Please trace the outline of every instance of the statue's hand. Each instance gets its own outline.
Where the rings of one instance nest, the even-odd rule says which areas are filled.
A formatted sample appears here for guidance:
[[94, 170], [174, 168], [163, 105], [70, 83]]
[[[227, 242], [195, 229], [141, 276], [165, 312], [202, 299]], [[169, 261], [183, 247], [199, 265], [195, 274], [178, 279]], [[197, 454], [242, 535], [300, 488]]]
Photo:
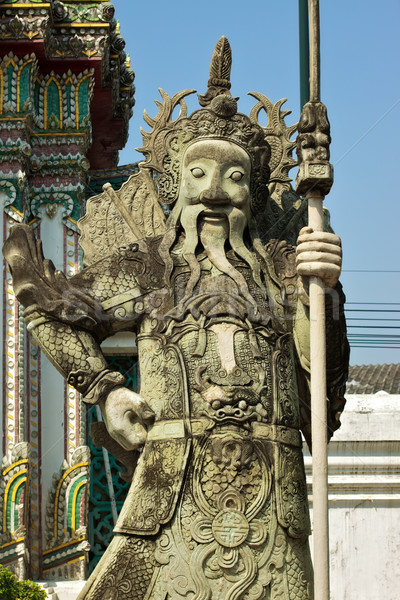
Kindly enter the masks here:
[[104, 421], [110, 436], [116, 440], [125, 450], [133, 450], [143, 445], [146, 439], [147, 434], [146, 425], [150, 425], [154, 420], [155, 414], [141, 397], [141, 396], [124, 387], [120, 387], [112, 389], [109, 394], [99, 403]]
[[341, 271], [342, 257], [341, 241], [339, 237], [332, 233], [316, 231], [309, 227], [304, 227], [300, 232], [297, 242], [296, 257], [297, 272], [303, 279], [305, 289], [307, 286], [307, 278], [311, 276], [319, 277], [327, 288], [334, 288], [338, 280]]

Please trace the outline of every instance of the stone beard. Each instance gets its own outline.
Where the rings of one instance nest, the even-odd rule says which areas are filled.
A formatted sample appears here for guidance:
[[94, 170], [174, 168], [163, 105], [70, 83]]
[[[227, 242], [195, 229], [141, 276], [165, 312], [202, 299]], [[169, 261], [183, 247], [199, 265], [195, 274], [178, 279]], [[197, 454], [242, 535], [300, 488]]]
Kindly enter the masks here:
[[230, 247], [238, 257], [243, 259], [249, 266], [254, 274], [258, 274], [257, 282], [262, 290], [262, 284], [260, 278], [260, 266], [255, 257], [246, 246], [244, 240], [244, 233], [247, 226], [247, 219], [245, 214], [238, 209], [234, 208], [225, 215], [217, 217], [204, 215], [204, 208], [199, 206], [185, 208], [181, 220], [182, 229], [185, 235], [184, 241], [181, 247], [176, 247], [171, 250], [182, 255], [190, 267], [191, 275], [187, 284], [183, 301], [188, 300], [193, 293], [194, 289], [200, 278], [200, 264], [196, 255], [196, 250], [206, 256], [215, 269], [229, 277], [236, 283], [241, 294], [255, 309], [254, 300], [250, 294], [246, 280], [243, 276], [229, 261], [227, 257], [227, 251]]
[[[236, 255], [247, 263], [252, 271], [253, 277], [260, 289], [264, 289], [261, 279], [260, 265], [254, 255], [246, 246], [244, 240], [245, 231], [252, 217], [249, 208], [249, 183], [251, 175], [250, 158], [242, 148], [231, 142], [225, 141], [203, 140], [192, 145], [185, 154], [182, 172], [181, 192], [170, 218], [172, 224], [181, 225], [184, 233], [184, 241], [171, 251], [182, 255], [190, 267], [191, 275], [187, 284], [183, 301], [188, 300], [200, 278], [200, 265], [195, 252], [201, 250], [200, 242], [206, 256], [217, 271], [230, 277], [237, 285], [240, 293], [256, 311], [256, 307], [244, 277], [228, 260], [226, 254], [229, 245]], [[231, 187], [235, 187], [235, 183], [239, 189], [236, 194], [229, 193]]]

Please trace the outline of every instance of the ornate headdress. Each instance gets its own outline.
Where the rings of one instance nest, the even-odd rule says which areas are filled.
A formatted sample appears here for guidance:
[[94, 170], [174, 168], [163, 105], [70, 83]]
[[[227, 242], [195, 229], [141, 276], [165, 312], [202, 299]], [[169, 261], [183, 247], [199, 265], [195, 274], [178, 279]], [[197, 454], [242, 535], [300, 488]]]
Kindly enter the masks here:
[[[237, 98], [233, 98], [230, 92], [231, 50], [228, 40], [224, 36], [219, 39], [212, 56], [207, 93], [198, 96], [201, 108], [187, 117], [187, 108], [184, 98], [195, 90], [185, 90], [170, 98], [164, 91], [160, 90], [164, 103], [156, 102], [159, 109], [158, 115], [153, 119], [145, 111], [144, 119], [152, 128], [151, 132], [142, 131], [143, 137], [143, 145], [139, 150], [147, 157], [142, 166], [155, 169], [161, 174], [158, 184], [158, 193], [160, 202], [171, 205], [178, 198], [182, 157], [187, 147], [199, 139], [221, 139], [234, 142], [240, 146], [249, 154], [252, 164], [251, 186], [252, 206], [254, 212], [258, 211], [268, 198], [268, 184], [270, 177], [271, 141], [276, 151], [276, 140], [271, 140], [277, 133], [270, 127], [262, 127], [258, 121], [258, 114], [263, 107], [271, 118], [275, 108], [264, 95], [252, 93], [259, 101], [251, 112], [249, 117], [237, 112]], [[176, 105], [180, 105], [180, 114], [175, 121], [170, 120]], [[286, 172], [295, 162], [287, 159]], [[286, 115], [289, 111], [279, 114], [280, 102], [278, 109], [278, 120]], [[295, 144], [290, 141], [290, 153]]]
[[[81, 233], [80, 244], [85, 254], [85, 264], [89, 264], [116, 251], [123, 244], [129, 244], [143, 237], [151, 237], [164, 233], [166, 228], [166, 218], [160, 204], [173, 204], [178, 196], [183, 155], [190, 144], [202, 139], [221, 139], [238, 144], [249, 154], [252, 166], [251, 179], [252, 211], [257, 212], [264, 208], [268, 193], [267, 185], [269, 181], [271, 221], [280, 223], [281, 230], [287, 219], [281, 219], [284, 212], [291, 218], [286, 205], [293, 206], [298, 199], [291, 188], [288, 170], [296, 164], [291, 155], [296, 142], [289, 140], [296, 129], [296, 125], [286, 126], [284, 119], [291, 111], [281, 110], [286, 98], [273, 104], [264, 94], [249, 92], [258, 101], [248, 116], [237, 112], [237, 99], [230, 94], [231, 49], [227, 38], [223, 37], [217, 43], [212, 58], [207, 92], [199, 97], [200, 108], [188, 116], [185, 98], [196, 90], [185, 90], [170, 97], [160, 88], [162, 102], [155, 101], [159, 112], [154, 119], [145, 112], [144, 119], [151, 128], [149, 132], [143, 131], [143, 146], [139, 149], [145, 156], [138, 173], [130, 177], [120, 190], [114, 191], [109, 183], [103, 187], [103, 193], [88, 200], [86, 214], [79, 222]], [[262, 109], [267, 113], [267, 126], [261, 126], [257, 118]], [[159, 173], [156, 191], [151, 169]], [[174, 109], [180, 106], [179, 116], [172, 120]], [[283, 195], [289, 196], [284, 209]]]

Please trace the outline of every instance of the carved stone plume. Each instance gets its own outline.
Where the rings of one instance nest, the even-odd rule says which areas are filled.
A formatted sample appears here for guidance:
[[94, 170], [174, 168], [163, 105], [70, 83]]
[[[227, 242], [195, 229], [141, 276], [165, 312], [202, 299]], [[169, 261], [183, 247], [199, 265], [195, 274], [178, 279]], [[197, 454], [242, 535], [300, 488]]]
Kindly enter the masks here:
[[211, 61], [207, 92], [203, 95], [198, 95], [199, 103], [202, 107], [209, 107], [222, 116], [228, 117], [234, 115], [237, 109], [237, 98], [232, 98], [230, 91], [231, 86], [230, 77], [232, 58], [231, 48], [228, 39], [223, 35], [218, 41], [214, 50]]

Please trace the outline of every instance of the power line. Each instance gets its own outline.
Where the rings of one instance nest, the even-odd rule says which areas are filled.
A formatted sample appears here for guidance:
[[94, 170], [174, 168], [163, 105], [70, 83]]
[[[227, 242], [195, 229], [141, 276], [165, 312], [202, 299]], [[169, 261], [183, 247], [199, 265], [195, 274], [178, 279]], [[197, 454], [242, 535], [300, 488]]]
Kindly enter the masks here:
[[346, 321], [372, 321], [379, 322], [391, 322], [395, 321], [396, 322], [400, 321], [400, 319], [396, 318], [377, 318], [357, 317], [350, 317], [346, 319], [348, 320]]
[[[348, 325], [348, 338], [351, 348], [357, 348], [372, 349], [376, 350], [385, 349], [395, 350], [400, 349], [400, 336], [397, 332], [400, 328], [399, 326], [393, 324], [399, 322], [400, 320], [393, 315], [400, 313], [400, 302], [349, 302], [345, 308]], [[379, 317], [383, 313], [389, 313], [388, 318]], [[392, 323], [392, 325], [382, 325], [383, 322], [388, 323]], [[375, 324], [366, 324], [371, 322]], [[355, 322], [359, 322], [356, 326]]]
[[400, 313], [400, 309], [349, 309], [345, 308], [345, 312], [347, 313], [352, 312], [359, 312], [378, 313]]
[[342, 273], [347, 273], [345, 272], [352, 273], [400, 273], [400, 270], [375, 270], [357, 269], [342, 269]]
[[374, 305], [385, 306], [392, 306], [390, 305], [396, 306], [400, 306], [400, 302], [346, 302], [346, 305], [371, 305], [376, 306]]
[[396, 329], [400, 329], [400, 326], [393, 326], [367, 325], [349, 325], [349, 328], [353, 328], [368, 329], [389, 329], [391, 330]]
[[[351, 348], [356, 348], [377, 349], [386, 349], [395, 350], [400, 349], [400, 344], [392, 344], [364, 342], [354, 342], [351, 344]], [[392, 362], [397, 362], [397, 360], [393, 360]]]

